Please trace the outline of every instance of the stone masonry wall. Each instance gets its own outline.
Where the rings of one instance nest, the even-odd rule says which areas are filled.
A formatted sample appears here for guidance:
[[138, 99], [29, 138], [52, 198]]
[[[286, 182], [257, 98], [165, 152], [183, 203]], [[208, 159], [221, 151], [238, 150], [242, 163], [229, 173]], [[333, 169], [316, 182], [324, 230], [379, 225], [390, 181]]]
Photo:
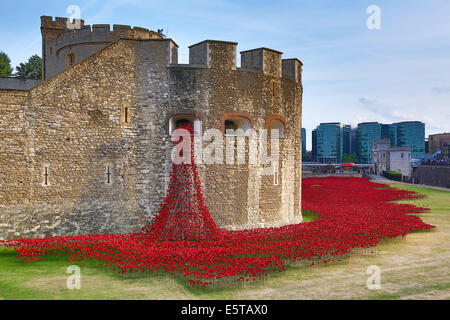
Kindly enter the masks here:
[[[236, 42], [208, 41], [207, 50], [197, 50], [196, 65], [177, 65], [177, 45], [170, 39], [153, 39], [143, 40], [121, 39], [29, 91], [0, 90], [0, 132], [2, 140], [0, 160], [0, 239], [95, 233], [126, 232], [141, 229], [157, 212], [167, 190], [172, 165], [170, 155], [172, 144], [167, 122], [176, 114], [190, 114], [201, 118], [203, 130], [213, 128], [222, 130], [226, 117], [242, 115], [249, 119], [254, 130], [266, 129], [269, 119], [279, 119], [285, 123], [285, 137], [280, 140], [280, 157], [278, 167], [278, 184], [274, 183], [274, 175], [262, 176], [263, 164], [250, 165], [247, 158], [245, 164], [199, 164], [199, 172], [206, 204], [218, 226], [234, 229], [277, 226], [301, 221], [301, 105], [302, 99], [301, 64], [298, 60], [282, 63], [280, 52], [264, 49], [264, 64], [250, 63], [260, 69], [236, 68]], [[128, 108], [130, 121], [124, 124], [123, 116], [124, 108]]]
[[422, 184], [447, 188], [450, 188], [450, 166], [419, 166], [414, 172], [412, 177], [415, 178], [418, 184]]
[[[287, 125], [285, 139], [280, 139], [280, 151], [279, 184], [275, 187], [273, 175], [265, 176], [260, 173], [264, 165], [234, 164], [220, 164], [200, 165], [200, 174], [207, 205], [215, 221], [221, 226], [231, 228], [252, 228], [262, 226], [276, 226], [301, 221], [300, 203], [301, 185], [301, 108], [302, 86], [295, 79], [281, 78], [281, 55], [278, 60], [271, 55], [265, 60], [266, 72], [235, 68], [235, 54], [233, 50], [236, 44], [211, 41], [210, 46], [209, 59], [212, 59], [208, 67], [177, 65], [169, 67], [169, 84], [167, 94], [169, 100], [162, 103], [160, 111], [161, 117], [167, 123], [172, 115], [178, 113], [197, 114], [204, 118], [203, 129], [215, 128], [221, 130], [224, 117], [228, 114], [243, 114], [252, 119], [254, 129], [266, 129], [266, 118], [273, 116], [284, 118]], [[208, 59], [197, 59], [197, 61], [207, 61]]]
[[[0, 237], [4, 238], [94, 233], [125, 232], [139, 229], [146, 221], [136, 194], [137, 177], [134, 172], [136, 131], [134, 125], [133, 112], [135, 84], [134, 42], [121, 40], [30, 91], [28, 104], [18, 107], [8, 103], [4, 108], [2, 95], [2, 118], [7, 117], [6, 121], [2, 121], [2, 130], [6, 125], [7, 136], [16, 133], [7, 144], [7, 148], [14, 148], [15, 152], [2, 153], [2, 172], [10, 172], [8, 176], [2, 178], [2, 187], [6, 181], [6, 188], [2, 188], [0, 214], [1, 222]], [[131, 125], [122, 125], [120, 118], [123, 105], [131, 106]], [[14, 163], [15, 168], [4, 168], [7, 163]], [[107, 183], [108, 165], [111, 183]], [[43, 183], [47, 169], [47, 186]], [[19, 176], [10, 173], [19, 172]]]

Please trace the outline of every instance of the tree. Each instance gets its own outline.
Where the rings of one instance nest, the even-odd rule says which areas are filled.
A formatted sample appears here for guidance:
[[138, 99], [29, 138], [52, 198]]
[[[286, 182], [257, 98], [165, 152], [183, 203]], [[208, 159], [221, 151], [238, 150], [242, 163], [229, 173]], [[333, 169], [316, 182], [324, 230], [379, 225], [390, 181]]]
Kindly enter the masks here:
[[42, 59], [37, 55], [32, 55], [28, 60], [28, 62], [24, 63], [20, 63], [20, 65], [16, 67], [17, 72], [15, 76], [20, 78], [24, 78], [39, 79], [42, 77]]
[[346, 153], [344, 153], [342, 161], [344, 163], [357, 163], [357, 156], [355, 152], [354, 152], [350, 155]]
[[12, 71], [12, 69], [10, 63], [11, 62], [9, 58], [6, 53], [2, 52], [0, 52], [0, 76], [3, 77], [7, 77], [11, 75]]

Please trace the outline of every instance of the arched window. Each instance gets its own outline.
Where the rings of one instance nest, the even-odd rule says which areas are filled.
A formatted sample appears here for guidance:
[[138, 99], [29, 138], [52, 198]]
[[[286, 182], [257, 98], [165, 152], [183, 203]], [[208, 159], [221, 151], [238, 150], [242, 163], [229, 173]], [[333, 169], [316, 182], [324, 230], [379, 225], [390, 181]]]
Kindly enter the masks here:
[[226, 135], [235, 136], [241, 135], [248, 136], [250, 135], [251, 123], [250, 119], [244, 116], [228, 116], [224, 118], [224, 132]]
[[194, 115], [188, 114], [180, 114], [174, 116], [170, 118], [169, 123], [169, 134], [173, 134], [171, 133], [177, 128], [188, 125], [193, 127], [194, 131], [194, 134], [199, 135], [201, 134], [201, 122], [200, 118]]
[[285, 126], [284, 122], [279, 119], [272, 119], [268, 121], [267, 128], [268, 132], [267, 133], [269, 139], [271, 136], [271, 132], [273, 129], [277, 129], [279, 134], [279, 138], [285, 138]]

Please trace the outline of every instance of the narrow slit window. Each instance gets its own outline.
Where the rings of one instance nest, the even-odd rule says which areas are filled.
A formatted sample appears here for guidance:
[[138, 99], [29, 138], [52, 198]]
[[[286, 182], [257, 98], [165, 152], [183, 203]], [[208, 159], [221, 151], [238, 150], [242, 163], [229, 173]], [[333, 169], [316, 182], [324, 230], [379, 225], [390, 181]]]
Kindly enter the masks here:
[[277, 164], [273, 164], [274, 166], [274, 173], [273, 178], [274, 176], [274, 180], [273, 182], [274, 186], [278, 186], [279, 184], [279, 179], [278, 166]]
[[122, 107], [121, 120], [122, 124], [125, 125], [129, 125], [131, 121], [130, 108], [130, 106], [129, 105], [125, 105]]
[[109, 165], [107, 166], [106, 175], [106, 182], [107, 184], [111, 184], [111, 169]]
[[43, 180], [43, 184], [44, 186], [48, 186], [49, 184], [48, 175], [49, 177], [49, 170], [48, 166], [46, 166], [44, 167]]
[[126, 107], [124, 109], [124, 122], [128, 124], [129, 122], [129, 109], [130, 108]]

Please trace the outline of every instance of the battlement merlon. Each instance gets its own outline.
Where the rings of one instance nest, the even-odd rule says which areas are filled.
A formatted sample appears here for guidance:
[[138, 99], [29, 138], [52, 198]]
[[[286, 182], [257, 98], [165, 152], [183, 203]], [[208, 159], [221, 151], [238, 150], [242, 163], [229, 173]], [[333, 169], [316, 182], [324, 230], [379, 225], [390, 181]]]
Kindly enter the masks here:
[[214, 40], [205, 40], [196, 44], [189, 46], [189, 64], [194, 65], [203, 65], [209, 68], [221, 69], [230, 70], [236, 70], [236, 56], [237, 42], [233, 42]]
[[289, 59], [282, 59], [282, 76], [288, 78], [293, 79], [297, 82], [301, 82], [302, 80], [302, 68], [303, 64], [302, 63], [299, 59], [295, 58], [291, 58]]

